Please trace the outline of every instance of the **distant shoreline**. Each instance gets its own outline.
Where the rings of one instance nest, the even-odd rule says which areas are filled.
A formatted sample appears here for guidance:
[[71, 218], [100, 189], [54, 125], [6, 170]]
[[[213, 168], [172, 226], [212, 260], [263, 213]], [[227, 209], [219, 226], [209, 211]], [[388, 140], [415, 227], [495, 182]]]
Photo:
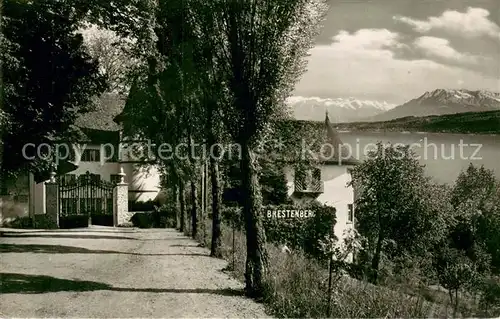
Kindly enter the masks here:
[[406, 131], [392, 129], [390, 130], [372, 130], [353, 128], [348, 130], [336, 128], [339, 134], [362, 132], [363, 133], [390, 133], [413, 134], [439, 134], [462, 135], [474, 135], [495, 136], [500, 135], [500, 131], [486, 132], [470, 132], [448, 131], [420, 131], [404, 130]]
[[333, 124], [340, 133], [345, 132], [364, 132], [377, 133], [390, 132], [406, 134], [428, 134], [432, 133], [439, 134], [456, 134], [479, 135], [500, 135], [500, 111], [487, 111], [483, 112], [472, 112], [442, 115], [436, 115], [421, 117], [409, 116], [388, 121], [376, 122], [361, 122], [339, 123]]

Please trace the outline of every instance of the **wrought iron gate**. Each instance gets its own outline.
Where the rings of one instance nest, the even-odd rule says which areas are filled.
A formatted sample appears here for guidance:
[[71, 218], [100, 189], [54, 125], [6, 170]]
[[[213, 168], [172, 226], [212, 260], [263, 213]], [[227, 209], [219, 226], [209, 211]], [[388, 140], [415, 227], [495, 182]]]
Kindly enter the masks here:
[[80, 227], [91, 225], [91, 224], [113, 226], [113, 190], [116, 185], [111, 182], [100, 180], [99, 175], [88, 173], [78, 176], [78, 178], [70, 179], [60, 178], [59, 182], [59, 215], [61, 228]]

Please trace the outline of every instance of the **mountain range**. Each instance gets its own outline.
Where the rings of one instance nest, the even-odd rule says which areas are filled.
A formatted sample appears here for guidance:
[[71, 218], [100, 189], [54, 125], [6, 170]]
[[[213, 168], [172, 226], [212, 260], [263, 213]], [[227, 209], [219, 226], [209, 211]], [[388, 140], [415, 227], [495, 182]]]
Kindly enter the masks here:
[[329, 99], [313, 97], [308, 98], [300, 97], [293, 97], [289, 98], [288, 102], [293, 111], [295, 118], [302, 120], [322, 121], [325, 115], [325, 110], [327, 110], [332, 120], [338, 123], [343, 122], [349, 122], [364, 121], [368, 122], [379, 121], [387, 121], [410, 116], [420, 117], [434, 115], [439, 115], [463, 113], [468, 112], [479, 112], [500, 110], [500, 93], [483, 90], [467, 90], [437, 89], [435, 90], [426, 92], [418, 97], [398, 106], [390, 104], [386, 102], [370, 101], [363, 101], [352, 98], [346, 99]]
[[360, 120], [368, 117], [372, 117], [385, 112], [396, 106], [396, 105], [385, 102], [366, 100], [361, 100], [353, 98], [328, 98], [312, 97], [292, 96], [287, 101], [293, 112], [295, 118], [300, 120], [315, 121], [320, 121], [325, 119], [325, 111], [328, 111], [331, 120], [337, 122], [351, 122]]

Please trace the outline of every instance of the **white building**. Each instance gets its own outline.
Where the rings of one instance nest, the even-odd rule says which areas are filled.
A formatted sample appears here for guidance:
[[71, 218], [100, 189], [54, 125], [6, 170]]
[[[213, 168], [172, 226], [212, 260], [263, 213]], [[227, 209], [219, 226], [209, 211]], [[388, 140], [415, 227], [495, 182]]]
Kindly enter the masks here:
[[[88, 172], [93, 174], [93, 178], [114, 183], [119, 180], [119, 174], [122, 170], [125, 174], [125, 181], [128, 185], [129, 208], [135, 203], [153, 201], [157, 198], [160, 188], [160, 174], [154, 165], [145, 165], [139, 158], [132, 160], [127, 154], [127, 149], [130, 143], [137, 142], [123, 137], [121, 133], [121, 126], [114, 121], [115, 117], [123, 111], [125, 100], [115, 94], [104, 94], [101, 98], [95, 111], [84, 114], [78, 118], [75, 124], [81, 132], [82, 140], [76, 144], [67, 144], [61, 141], [59, 144], [68, 146], [71, 152], [67, 158], [64, 146], [59, 147], [62, 151], [60, 166], [57, 170], [59, 179], [74, 180]], [[0, 198], [0, 221], [36, 214], [45, 214], [46, 201], [45, 183], [49, 178], [48, 172], [42, 176], [33, 176], [33, 174], [26, 174], [10, 185], [9, 189], [10, 195], [5, 195]]]
[[324, 126], [325, 137], [320, 139], [326, 144], [327, 142], [329, 151], [323, 154], [319, 153], [317, 164], [315, 167], [309, 169], [305, 172], [300, 172], [292, 165], [285, 166], [285, 172], [287, 183], [289, 196], [294, 202], [301, 203], [315, 201], [328, 206], [332, 206], [336, 208], [336, 224], [334, 230], [335, 235], [340, 239], [343, 238], [345, 230], [354, 228], [354, 209], [355, 193], [353, 187], [348, 185], [351, 180], [349, 169], [358, 164], [357, 160], [351, 157], [348, 150], [338, 136], [338, 132], [333, 128], [327, 115], [326, 114]]

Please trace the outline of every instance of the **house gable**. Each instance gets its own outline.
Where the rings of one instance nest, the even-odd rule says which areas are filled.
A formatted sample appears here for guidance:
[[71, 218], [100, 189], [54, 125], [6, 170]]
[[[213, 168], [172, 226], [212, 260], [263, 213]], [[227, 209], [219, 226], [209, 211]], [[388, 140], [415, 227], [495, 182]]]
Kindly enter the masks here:
[[114, 118], [121, 113], [125, 105], [125, 98], [120, 95], [112, 93], [105, 93], [100, 97], [96, 103], [96, 108], [92, 111], [80, 115], [75, 122], [76, 126], [89, 132], [93, 131], [100, 132], [116, 132], [121, 129], [121, 125], [114, 121]]
[[[304, 204], [308, 202], [314, 201], [321, 204], [335, 207], [337, 221], [333, 231], [338, 238], [342, 238], [346, 230], [354, 228], [354, 206], [355, 196], [353, 187], [350, 186], [351, 178], [350, 170], [354, 165], [359, 164], [357, 160], [350, 157], [343, 147], [342, 149], [343, 144], [338, 135], [331, 125], [327, 114], [324, 122], [320, 128], [315, 122], [312, 132], [320, 132], [323, 134], [318, 136], [315, 150], [321, 149], [321, 143], [327, 143], [333, 149], [336, 154], [340, 154], [340, 158], [336, 159], [326, 159], [323, 153], [319, 152], [316, 160], [308, 161], [294, 161], [290, 159], [284, 164], [284, 170], [287, 182], [288, 194], [292, 200], [299, 204]], [[319, 169], [320, 173], [313, 183], [319, 183], [321, 191], [316, 192], [312, 191], [303, 191], [301, 187], [297, 187], [297, 174], [302, 174], [303, 166], [315, 169]]]

